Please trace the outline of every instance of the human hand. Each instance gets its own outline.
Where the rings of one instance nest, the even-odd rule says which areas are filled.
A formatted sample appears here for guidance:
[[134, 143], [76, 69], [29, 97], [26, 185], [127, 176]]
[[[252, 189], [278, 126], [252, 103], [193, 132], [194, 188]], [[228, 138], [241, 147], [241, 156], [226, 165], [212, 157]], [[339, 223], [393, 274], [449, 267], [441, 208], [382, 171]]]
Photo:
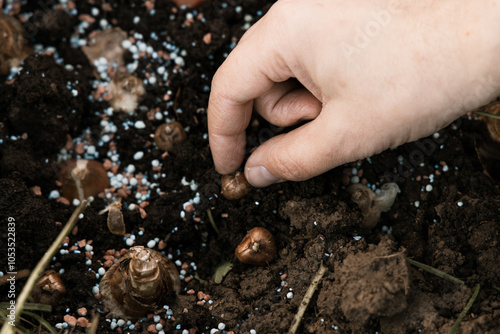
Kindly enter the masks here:
[[236, 170], [243, 163], [245, 148], [245, 129], [249, 123], [253, 108], [269, 122], [278, 126], [289, 126], [305, 120], [309, 122], [288, 133], [271, 138], [255, 150], [246, 162], [245, 175], [252, 185], [262, 187], [284, 180], [305, 180], [344, 163], [368, 157], [384, 150], [428, 135], [447, 125], [466, 112], [486, 103], [500, 94], [500, 67], [498, 63], [500, 52], [500, 1], [468, 0], [459, 4], [451, 0], [437, 1], [367, 1], [317, 0], [313, 1], [279, 0], [263, 18], [250, 28], [214, 76], [208, 109], [208, 125], [210, 144], [216, 169], [222, 175]]

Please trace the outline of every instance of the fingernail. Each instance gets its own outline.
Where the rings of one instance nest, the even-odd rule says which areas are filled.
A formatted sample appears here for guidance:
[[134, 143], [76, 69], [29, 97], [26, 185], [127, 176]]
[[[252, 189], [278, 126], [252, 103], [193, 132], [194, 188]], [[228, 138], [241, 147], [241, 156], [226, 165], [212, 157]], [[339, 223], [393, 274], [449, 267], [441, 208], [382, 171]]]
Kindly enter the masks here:
[[248, 181], [252, 186], [257, 187], [265, 187], [275, 183], [284, 181], [272, 175], [265, 167], [261, 166], [257, 166], [255, 167], [248, 167], [246, 170], [246, 176]]

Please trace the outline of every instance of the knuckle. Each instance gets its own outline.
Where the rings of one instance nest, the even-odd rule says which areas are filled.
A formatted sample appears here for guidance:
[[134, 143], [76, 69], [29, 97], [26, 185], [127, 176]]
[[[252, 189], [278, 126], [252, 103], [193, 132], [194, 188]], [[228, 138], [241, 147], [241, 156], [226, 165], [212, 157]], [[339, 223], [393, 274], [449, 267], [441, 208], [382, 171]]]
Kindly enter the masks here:
[[310, 172], [306, 166], [303, 159], [296, 155], [292, 154], [286, 150], [282, 150], [279, 154], [275, 154], [274, 165], [280, 174], [281, 178], [292, 181], [301, 181], [306, 179], [310, 177]]

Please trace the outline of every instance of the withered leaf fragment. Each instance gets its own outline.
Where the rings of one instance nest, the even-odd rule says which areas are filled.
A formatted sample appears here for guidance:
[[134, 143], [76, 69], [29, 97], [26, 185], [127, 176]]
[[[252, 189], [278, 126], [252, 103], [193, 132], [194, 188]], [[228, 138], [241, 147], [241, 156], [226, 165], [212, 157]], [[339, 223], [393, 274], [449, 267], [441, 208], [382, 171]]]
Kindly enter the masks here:
[[111, 233], [118, 235], [124, 235], [126, 232], [126, 227], [124, 221], [123, 215], [121, 211], [122, 207], [121, 198], [119, 198], [104, 209], [99, 212], [99, 214], [103, 214], [108, 212], [107, 226]]
[[377, 195], [369, 188], [361, 184], [353, 184], [346, 189], [351, 195], [351, 200], [357, 204], [361, 211], [363, 218], [362, 228], [365, 230], [370, 230], [377, 225], [381, 215], [381, 212], [385, 212], [389, 210], [393, 204], [397, 195], [399, 188], [396, 183], [387, 183], [382, 186], [379, 195]]
[[100, 291], [105, 304], [113, 315], [126, 319], [137, 319], [161, 307], [166, 297], [178, 294], [181, 288], [179, 274], [174, 264], [165, 256], [159, 252], [139, 246], [130, 248], [130, 252], [125, 255], [116, 262], [109, 269], [101, 280], [100, 287]]
[[492, 140], [488, 138], [482, 142], [477, 139], [474, 143], [475, 147], [479, 160], [483, 167], [485, 173], [494, 180], [500, 181], [500, 143]]
[[23, 31], [20, 22], [12, 16], [0, 13], [0, 75], [9, 75], [11, 67], [17, 67], [32, 51], [23, 35]]
[[51, 269], [46, 271], [42, 277], [38, 281], [33, 289], [31, 294], [35, 302], [54, 306], [58, 304], [61, 299], [66, 292], [66, 288], [61, 279], [60, 275], [55, 271]]

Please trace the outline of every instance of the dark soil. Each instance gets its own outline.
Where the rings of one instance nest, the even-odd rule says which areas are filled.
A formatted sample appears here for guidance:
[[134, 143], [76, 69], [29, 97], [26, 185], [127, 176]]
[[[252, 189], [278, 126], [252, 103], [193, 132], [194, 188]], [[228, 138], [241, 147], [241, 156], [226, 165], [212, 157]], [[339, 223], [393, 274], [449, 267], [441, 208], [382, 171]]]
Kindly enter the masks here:
[[[15, 17], [23, 19], [30, 43], [44, 46], [26, 59], [19, 74], [0, 84], [0, 247], [4, 255], [7, 248], [7, 221], [10, 216], [16, 221], [16, 269], [33, 269], [76, 207], [61, 199], [49, 199], [49, 194], [58, 188], [58, 163], [61, 158], [91, 158], [108, 163], [109, 175], [149, 180], [143, 187], [122, 186], [123, 210], [127, 231], [135, 237], [135, 245], [144, 245], [158, 237], [154, 248], [166, 252], [182, 273], [182, 292], [173, 303], [157, 311], [165, 333], [209, 333], [223, 322], [226, 332], [286, 333], [306, 291], [322, 262], [329, 267], [303, 318], [299, 333], [448, 333], [478, 284], [482, 285], [478, 296], [457, 333], [500, 333], [500, 184], [484, 171], [475, 148], [489, 138], [484, 123], [466, 116], [433, 136], [336, 169], [305, 182], [280, 184], [255, 190], [241, 200], [229, 201], [220, 196], [220, 176], [214, 170], [208, 145], [206, 111], [211, 77], [246, 29], [245, 24], [257, 21], [273, 1], [255, 0], [219, 2], [209, 0], [196, 10], [180, 9], [166, 0], [152, 1], [156, 12], [152, 16], [142, 1], [75, 1], [76, 14], [46, 1], [22, 5]], [[66, 315], [81, 317], [76, 311], [85, 306], [87, 321], [101, 312], [97, 333], [118, 332], [156, 333], [154, 317], [139, 321], [111, 330], [112, 321], [93, 288], [100, 282], [96, 274], [105, 264], [105, 255], [115, 255], [127, 247], [126, 238], [109, 233], [105, 216], [97, 213], [112, 201], [101, 196], [94, 200], [63, 247], [68, 252], [58, 253], [49, 266], [59, 272], [68, 291], [50, 313], [41, 313], [53, 326], [63, 327]], [[134, 74], [144, 80], [164, 65], [169, 78], [146, 84], [147, 94], [134, 114], [105, 112], [109, 105], [104, 99], [89, 99], [95, 89], [94, 69], [80, 49], [72, 46], [69, 39], [76, 34], [82, 39], [98, 28], [102, 19], [136, 37], [138, 32], [154, 50], [168, 52], [165, 41], [183, 51], [184, 66], [142, 55]], [[355, 172], [362, 182], [379, 187], [385, 182], [397, 182], [401, 190], [391, 210], [382, 214], [379, 224], [370, 232], [360, 233], [362, 215], [345, 190]], [[274, 233], [278, 248], [278, 258], [267, 266], [249, 266], [237, 262], [233, 251], [251, 227], [262, 226]], [[164, 120], [153, 117], [157, 112], [188, 127], [188, 141], [166, 156], [156, 147], [150, 136]], [[256, 117], [248, 131], [248, 151], [264, 140], [281, 131]], [[412, 258], [465, 281], [459, 286], [409, 265], [405, 258]], [[212, 279], [217, 266], [227, 260], [234, 265], [219, 285]], [[87, 29], [77, 32], [83, 14], [93, 15], [93, 8], [100, 9]], [[92, 255], [87, 247], [72, 246], [83, 239], [92, 244]], [[115, 133], [106, 132], [103, 119], [117, 127]], [[0, 260], [0, 269], [4, 275], [8, 272], [6, 256]], [[82, 333], [86, 330], [78, 325], [60, 331]], [[216, 232], [208, 220], [209, 209], [220, 233]], [[6, 284], [1, 289], [2, 302], [8, 301]], [[26, 280], [16, 280], [17, 297]], [[131, 63], [134, 55], [127, 51], [124, 62]], [[145, 128], [134, 128], [135, 121], [144, 121]], [[143, 159], [133, 159], [137, 151], [145, 152]], [[210, 45], [202, 42], [207, 33], [211, 34]], [[88, 154], [88, 146], [94, 146], [97, 154]], [[109, 189], [110, 198], [116, 196], [118, 189]], [[161, 168], [153, 168], [152, 161], [159, 160]], [[110, 141], [103, 141], [104, 134], [110, 135]]]

